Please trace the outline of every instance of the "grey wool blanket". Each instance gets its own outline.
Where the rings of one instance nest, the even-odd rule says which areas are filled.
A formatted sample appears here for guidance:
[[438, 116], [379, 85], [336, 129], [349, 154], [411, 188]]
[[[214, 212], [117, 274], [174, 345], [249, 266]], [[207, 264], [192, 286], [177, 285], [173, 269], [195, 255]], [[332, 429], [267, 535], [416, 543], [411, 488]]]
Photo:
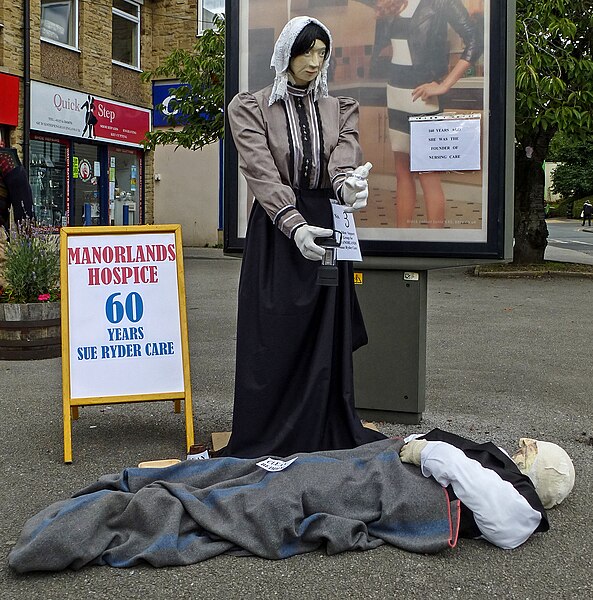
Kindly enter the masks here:
[[129, 567], [145, 562], [156, 567], [191, 564], [225, 553], [249, 554], [270, 559], [280, 559], [322, 548], [329, 554], [352, 550], [368, 550], [386, 543], [411, 552], [434, 553], [455, 545], [457, 536], [459, 501], [450, 501], [445, 491], [436, 481], [423, 477], [418, 468], [400, 462], [399, 450], [403, 444], [402, 439], [385, 439], [350, 450], [303, 453], [288, 467], [278, 472], [269, 472], [256, 465], [261, 459], [217, 458], [199, 461], [185, 461], [167, 468], [153, 469], [128, 468], [120, 474], [107, 475], [67, 500], [56, 502], [29, 519], [9, 556], [9, 565], [18, 572], [46, 570], [79, 569], [86, 565], [108, 565], [114, 567]]

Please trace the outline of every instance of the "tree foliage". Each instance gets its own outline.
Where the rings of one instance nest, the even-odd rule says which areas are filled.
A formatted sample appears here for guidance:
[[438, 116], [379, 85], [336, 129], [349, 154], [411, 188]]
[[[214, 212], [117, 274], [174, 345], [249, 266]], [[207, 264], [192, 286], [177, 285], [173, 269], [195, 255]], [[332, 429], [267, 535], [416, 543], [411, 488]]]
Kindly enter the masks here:
[[[177, 81], [185, 85], [173, 90], [175, 98], [169, 106], [170, 111], [174, 107], [176, 113], [167, 117], [170, 128], [154, 130], [146, 135], [145, 147], [151, 151], [159, 144], [172, 144], [194, 150], [198, 149], [223, 137], [224, 127], [224, 71], [225, 49], [225, 21], [223, 16], [214, 16], [214, 28], [206, 30], [196, 41], [191, 50], [179, 49], [172, 51], [158, 67], [143, 74], [144, 81], [163, 79]], [[158, 109], [164, 108], [159, 104]]]
[[560, 130], [568, 134], [579, 135], [584, 131], [593, 131], [593, 116], [591, 112], [593, 101], [593, 55], [592, 51], [593, 33], [593, 3], [589, 0], [517, 0], [516, 133], [518, 140], [530, 139], [535, 131]]
[[550, 143], [555, 133], [559, 130], [572, 137], [581, 137], [593, 132], [593, 116], [590, 109], [593, 104], [593, 3], [589, 0], [517, 0], [516, 86], [515, 177], [515, 239], [514, 262], [543, 262], [547, 233], [544, 212], [544, 174], [542, 165], [547, 156]]
[[550, 149], [549, 159], [560, 162], [553, 173], [553, 180], [552, 191], [561, 195], [566, 199], [575, 200], [588, 196], [593, 195], [593, 134], [582, 138], [570, 138], [565, 135], [557, 135], [552, 142]]

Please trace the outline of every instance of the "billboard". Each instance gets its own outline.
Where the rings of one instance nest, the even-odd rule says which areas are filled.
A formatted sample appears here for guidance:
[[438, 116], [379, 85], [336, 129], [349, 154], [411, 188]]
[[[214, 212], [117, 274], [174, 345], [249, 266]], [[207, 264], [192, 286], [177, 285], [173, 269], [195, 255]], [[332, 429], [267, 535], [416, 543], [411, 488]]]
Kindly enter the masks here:
[[[359, 133], [364, 162], [374, 163], [369, 178], [369, 203], [355, 218], [363, 256], [411, 259], [435, 259], [438, 265], [510, 258], [512, 250], [512, 168], [513, 153], [514, 1], [500, 0], [245, 0], [240, 3], [227, 2], [227, 51], [226, 102], [240, 91], [256, 91], [272, 83], [274, 72], [269, 66], [275, 40], [289, 18], [306, 15], [319, 19], [331, 30], [333, 43], [329, 75], [330, 95], [355, 97], [359, 104]], [[225, 154], [225, 251], [241, 252], [253, 197], [239, 171], [237, 153], [228, 130]], [[447, 26], [436, 30], [426, 25], [439, 10]]]

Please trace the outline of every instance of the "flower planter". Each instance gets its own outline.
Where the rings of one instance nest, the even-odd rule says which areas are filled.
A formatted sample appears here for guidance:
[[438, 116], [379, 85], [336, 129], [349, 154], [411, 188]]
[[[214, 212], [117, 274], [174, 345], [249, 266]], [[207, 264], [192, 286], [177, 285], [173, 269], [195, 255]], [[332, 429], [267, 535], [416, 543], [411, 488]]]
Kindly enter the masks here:
[[60, 301], [20, 304], [0, 303], [0, 360], [29, 360], [61, 357]]

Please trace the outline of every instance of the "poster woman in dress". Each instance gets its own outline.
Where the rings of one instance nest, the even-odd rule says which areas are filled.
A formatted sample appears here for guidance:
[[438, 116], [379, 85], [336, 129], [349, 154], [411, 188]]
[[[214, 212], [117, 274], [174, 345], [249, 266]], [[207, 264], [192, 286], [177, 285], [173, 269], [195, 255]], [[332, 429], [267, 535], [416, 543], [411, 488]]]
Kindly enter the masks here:
[[[376, 7], [378, 21], [375, 53], [391, 45], [392, 51], [390, 76], [387, 88], [387, 99], [389, 118], [389, 134], [394, 155], [397, 186], [397, 201], [396, 210], [397, 228], [411, 227], [416, 201], [416, 187], [414, 175], [410, 170], [410, 152], [409, 117], [441, 113], [439, 100], [481, 56], [483, 49], [483, 41], [478, 28], [469, 15], [461, 0], [378, 0]], [[445, 216], [445, 197], [438, 172], [424, 172], [418, 174], [426, 208], [426, 220], [428, 228], [443, 228]], [[464, 45], [463, 52], [455, 64], [449, 65], [448, 25], [462, 38]]]

